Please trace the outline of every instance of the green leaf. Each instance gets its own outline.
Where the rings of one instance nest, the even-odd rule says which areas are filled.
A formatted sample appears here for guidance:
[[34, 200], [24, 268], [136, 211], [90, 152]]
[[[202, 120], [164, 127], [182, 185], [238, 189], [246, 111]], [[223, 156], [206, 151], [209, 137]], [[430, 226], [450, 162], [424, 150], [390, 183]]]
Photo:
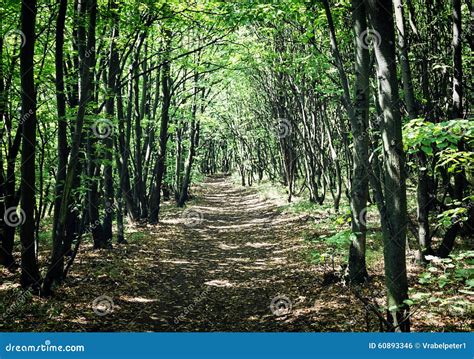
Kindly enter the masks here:
[[432, 155], [433, 153], [432, 147], [430, 146], [422, 146], [422, 148], [423, 152], [424, 152], [429, 155]]

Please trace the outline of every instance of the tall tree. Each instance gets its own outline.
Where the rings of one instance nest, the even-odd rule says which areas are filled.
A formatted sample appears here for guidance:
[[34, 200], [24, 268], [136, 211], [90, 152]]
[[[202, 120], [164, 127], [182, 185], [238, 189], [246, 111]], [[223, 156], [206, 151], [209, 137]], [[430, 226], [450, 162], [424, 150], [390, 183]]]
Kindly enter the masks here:
[[366, 220], [368, 193], [368, 167], [369, 163], [368, 152], [369, 79], [369, 70], [370, 60], [368, 47], [364, 42], [364, 35], [368, 32], [365, 6], [363, 0], [353, 0], [352, 4], [353, 8], [353, 19], [356, 48], [355, 71], [355, 92], [354, 115], [350, 118], [353, 140], [353, 167], [351, 185], [351, 196], [350, 200], [352, 217], [351, 223], [353, 236], [351, 243], [349, 254], [349, 275], [352, 282], [360, 283], [366, 280], [368, 277], [365, 258], [366, 252]]
[[[197, 101], [197, 93], [194, 97], [194, 102], [192, 106], [192, 117], [189, 132], [189, 140], [190, 144], [189, 146], [188, 155], [186, 159], [180, 194], [177, 202], [178, 206], [182, 207], [187, 200], [189, 196], [188, 191], [191, 180], [191, 172], [197, 144], [199, 133], [199, 122], [196, 118], [197, 110], [198, 106]], [[199, 90], [202, 94], [204, 90]], [[196, 88], [196, 92], [198, 91]]]
[[22, 145], [21, 162], [21, 208], [24, 222], [21, 227], [20, 234], [20, 238], [22, 246], [21, 263], [21, 284], [23, 288], [33, 287], [36, 291], [40, 285], [40, 275], [37, 260], [36, 242], [35, 233], [35, 182], [36, 177], [35, 168], [36, 133], [37, 124], [36, 111], [36, 98], [34, 70], [35, 30], [37, 7], [36, 0], [23, 0], [21, 8], [21, 30], [24, 36], [24, 43], [20, 51], [20, 63], [21, 85], [22, 90], [21, 97]]
[[[115, 109], [115, 96], [119, 73], [119, 61], [116, 43], [119, 35], [117, 11], [117, 5], [115, 0], [111, 0], [110, 4], [110, 8], [112, 19], [112, 33], [109, 54], [109, 66], [107, 80], [107, 87], [105, 108], [107, 116], [107, 120], [110, 126], [114, 123]], [[114, 150], [113, 145], [115, 135], [114, 131], [110, 131], [110, 135], [105, 138], [105, 167], [104, 171], [105, 203], [105, 213], [103, 222], [104, 234], [104, 240], [107, 244], [112, 242], [112, 223], [114, 211], [114, 192], [113, 169], [113, 154]]]
[[393, 18], [392, 0], [365, 0], [373, 30], [380, 36], [380, 41], [375, 41], [374, 50], [377, 64], [378, 90], [378, 100], [383, 116], [381, 127], [381, 133], [383, 145], [383, 170], [382, 182], [384, 199], [383, 207], [380, 212], [383, 229], [384, 241], [385, 279], [387, 289], [388, 319], [393, 324], [397, 331], [410, 331], [410, 325], [407, 306], [404, 301], [408, 298], [408, 288], [406, 268], [406, 245], [407, 207], [405, 173], [405, 154], [403, 150], [402, 135], [402, 121], [401, 117], [396, 66], [395, 37]]
[[[77, 34], [79, 59], [80, 63], [79, 100], [70, 153], [62, 195], [56, 227], [52, 237], [58, 236], [58, 239], [53, 239], [53, 243], [60, 242], [66, 245], [67, 227], [67, 220], [70, 219], [69, 212], [70, 214], [71, 193], [74, 187], [74, 182], [78, 177], [76, 171], [80, 157], [80, 152], [83, 142], [83, 126], [87, 108], [91, 98], [92, 81], [91, 80], [91, 68], [94, 66], [95, 60], [91, 53], [95, 53], [96, 0], [78, 0], [77, 7], [77, 14], [80, 19]], [[53, 257], [49, 265], [49, 269], [46, 277], [43, 283], [43, 293], [49, 296], [53, 284], [60, 279], [58, 272], [55, 268], [57, 261], [62, 259]], [[53, 254], [62, 258], [65, 254], [65, 250]]]
[[369, 67], [370, 61], [367, 43], [367, 36], [370, 35], [367, 28], [366, 12], [363, 0], [353, 0], [352, 5], [353, 25], [356, 49], [355, 58], [355, 72], [356, 76], [354, 89], [355, 95], [354, 105], [350, 99], [349, 84], [336, 38], [336, 33], [328, 0], [323, 0], [325, 12], [328, 21], [331, 44], [331, 48], [343, 90], [343, 102], [350, 120], [353, 139], [353, 147], [352, 154], [353, 162], [350, 201], [352, 218], [351, 222], [352, 230], [352, 239], [349, 251], [349, 276], [351, 281], [355, 283], [363, 283], [368, 277], [365, 258], [366, 250], [366, 218], [368, 191], [368, 132], [369, 90]]
[[166, 152], [168, 137], [169, 111], [171, 102], [171, 69], [170, 56], [172, 37], [172, 33], [169, 29], [165, 29], [164, 34], [166, 45], [164, 61], [162, 68], [162, 94], [163, 98], [162, 102], [159, 145], [159, 151], [154, 173], [155, 182], [150, 197], [150, 211], [148, 221], [152, 224], [158, 224], [160, 207], [162, 184], [165, 170]]
[[[451, 119], [459, 119], [463, 117], [463, 91], [464, 93], [463, 82], [462, 53], [462, 33], [461, 0], [452, 0], [452, 42], [453, 56], [452, 61], [453, 65], [452, 88], [452, 102]], [[456, 222], [447, 230], [439, 247], [435, 254], [441, 257], [447, 257], [451, 252], [453, 248], [455, 240], [461, 228], [460, 223]], [[465, 172], [461, 169], [454, 177], [454, 184], [453, 197], [458, 201], [462, 202], [464, 195], [466, 184]], [[461, 141], [458, 144], [458, 151], [464, 151], [465, 142]], [[474, 209], [470, 208], [469, 213], [471, 220], [474, 213]]]
[[[67, 162], [68, 154], [67, 131], [66, 106], [66, 101], [64, 81], [64, 32], [67, 7], [67, 0], [58, 0], [59, 8], [56, 24], [56, 29], [55, 38], [56, 42], [55, 53], [55, 61], [56, 77], [55, 81], [57, 106], [58, 124], [57, 145], [58, 161], [58, 167], [56, 179], [56, 184], [53, 229], [55, 234], [60, 213], [61, 195], [64, 189], [64, 184], [66, 177]], [[61, 236], [53, 235], [53, 244], [51, 260], [52, 265], [49, 269], [45, 279], [49, 280], [52, 278], [59, 281], [62, 277], [64, 266], [63, 245], [63, 241]]]
[[[408, 54], [408, 44], [406, 31], [404, 6], [402, 0], [393, 0], [395, 15], [400, 63], [405, 103], [408, 114], [411, 120], [417, 118], [418, 114], [418, 107], [415, 96], [411, 67]], [[431, 254], [431, 239], [429, 225], [429, 209], [430, 205], [429, 184], [429, 180], [426, 155], [421, 149], [417, 155], [419, 163], [417, 191], [417, 207], [418, 235], [419, 251], [418, 255], [420, 260], [424, 262], [424, 255]]]

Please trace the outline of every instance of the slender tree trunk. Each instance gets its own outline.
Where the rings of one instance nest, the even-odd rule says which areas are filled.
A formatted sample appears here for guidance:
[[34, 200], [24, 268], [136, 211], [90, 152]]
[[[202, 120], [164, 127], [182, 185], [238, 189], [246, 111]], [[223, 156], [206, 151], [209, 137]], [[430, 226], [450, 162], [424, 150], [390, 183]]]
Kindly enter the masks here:
[[422, 150], [418, 154], [419, 163], [420, 167], [418, 171], [417, 198], [417, 210], [418, 232], [419, 253], [418, 258], [420, 261], [424, 261], [424, 256], [432, 253], [429, 220], [430, 201], [429, 190], [429, 180], [426, 155]]
[[[116, 46], [116, 42], [119, 35], [118, 24], [118, 17], [116, 13], [117, 5], [114, 0], [111, 3], [111, 9], [113, 13], [113, 26], [110, 48], [109, 67], [109, 71], [107, 79], [107, 96], [105, 105], [106, 109], [107, 118], [111, 126], [114, 122], [115, 111], [114, 104], [115, 96], [119, 73], [119, 60]], [[105, 140], [105, 158], [106, 162], [104, 171], [105, 183], [105, 213], [103, 222], [104, 236], [104, 241], [108, 243], [112, 243], [112, 223], [114, 211], [114, 192], [113, 171], [112, 167], [113, 161], [113, 140], [116, 135], [113, 130]]]
[[368, 279], [365, 256], [366, 248], [366, 219], [368, 192], [368, 167], [369, 163], [368, 154], [368, 125], [369, 103], [369, 65], [370, 61], [368, 48], [364, 45], [363, 35], [367, 30], [367, 24], [365, 8], [363, 0], [353, 0], [353, 14], [354, 30], [356, 41], [356, 52], [355, 71], [356, 75], [355, 84], [355, 92], [354, 115], [351, 119], [351, 124], [353, 139], [353, 166], [351, 186], [351, 196], [350, 200], [352, 217], [351, 223], [353, 236], [351, 243], [349, 254], [349, 275], [351, 282], [357, 283], [361, 283]]
[[452, 23], [453, 35], [452, 45], [453, 47], [453, 76], [452, 99], [452, 119], [461, 118], [463, 114], [463, 80], [462, 57], [462, 30], [461, 7], [461, 0], [452, 0], [453, 11], [452, 13], [453, 25]]
[[[464, 91], [463, 80], [462, 55], [462, 37], [461, 0], [452, 0], [453, 11], [452, 16], [453, 41], [452, 39], [453, 53], [453, 73], [452, 96], [452, 119], [459, 119], [463, 117], [463, 95]], [[457, 200], [462, 200], [464, 196], [464, 192], [466, 185], [466, 179], [464, 171], [455, 175], [455, 187], [454, 194]], [[462, 141], [458, 146], [460, 151], [464, 150], [464, 144]]]
[[[124, 198], [128, 216], [130, 219], [134, 221], [139, 219], [139, 215], [135, 200], [133, 196], [132, 189], [130, 183], [129, 159], [130, 153], [130, 135], [131, 119], [127, 113], [127, 118], [125, 118], [121, 91], [117, 86], [116, 90], [117, 106], [118, 128], [118, 148], [120, 156], [119, 170], [121, 191]], [[130, 91], [132, 86], [128, 86]]]
[[383, 184], [386, 212], [380, 215], [386, 215], [386, 221], [382, 221], [382, 225], [387, 226], [388, 235], [384, 236], [385, 281], [386, 281], [388, 305], [388, 319], [393, 324], [397, 331], [410, 331], [408, 309], [404, 302], [408, 297], [408, 288], [406, 268], [406, 229], [407, 223], [406, 212], [407, 208], [405, 174], [405, 157], [402, 140], [402, 129], [396, 67], [395, 38], [393, 19], [393, 10], [391, 0], [366, 0], [366, 4], [374, 31], [380, 35], [380, 41], [375, 41], [374, 47], [377, 65], [377, 74], [379, 82], [379, 101], [384, 118], [381, 127], [382, 134], [384, 167]]
[[165, 168], [166, 153], [166, 149], [168, 137], [169, 109], [171, 101], [171, 93], [170, 84], [171, 80], [170, 75], [170, 68], [169, 53], [171, 46], [171, 32], [166, 29], [165, 36], [167, 43], [166, 56], [164, 60], [162, 72], [162, 88], [163, 98], [161, 116], [159, 150], [157, 161], [156, 180], [154, 189], [150, 197], [150, 211], [148, 219], [151, 224], [156, 224], [159, 220], [159, 216], [161, 196], [161, 190]]
[[[91, 125], [87, 132], [87, 180], [88, 184], [87, 199], [87, 204], [89, 229], [92, 235], [95, 249], [100, 248], [107, 248], [108, 244], [105, 240], [105, 236], [100, 217], [99, 179], [100, 175], [99, 153], [98, 149], [97, 142], [101, 135], [97, 129], [95, 119], [91, 114], [97, 112], [96, 107], [96, 89], [97, 89], [94, 71], [96, 56], [95, 52], [88, 48], [84, 56], [92, 58], [91, 65], [91, 92], [90, 92], [92, 112], [86, 115], [87, 123]], [[90, 14], [91, 12], [89, 27], [88, 42], [92, 37], [94, 40], [94, 50], [95, 48], [96, 20], [97, 10], [97, 5], [96, 0], [91, 0]]]
[[353, 137], [353, 168], [351, 184], [351, 205], [353, 238], [349, 252], [349, 274], [351, 281], [358, 283], [364, 282], [368, 276], [365, 259], [366, 244], [366, 225], [365, 221], [368, 192], [368, 179], [367, 175], [368, 159], [368, 136], [367, 132], [368, 124], [369, 76], [369, 66], [370, 60], [367, 46], [364, 42], [364, 37], [367, 33], [366, 11], [362, 0], [353, 0], [353, 14], [354, 30], [356, 38], [356, 65], [355, 102], [353, 106], [351, 101], [348, 82], [337, 43], [335, 31], [328, 0], [322, 0], [328, 22], [332, 53], [335, 60], [343, 91], [343, 102], [350, 120]]
[[142, 105], [140, 105], [139, 80], [139, 75], [138, 77], [140, 58], [141, 47], [145, 39], [145, 33], [142, 33], [140, 37], [140, 42], [137, 48], [135, 56], [135, 60], [132, 66], [135, 79], [133, 81], [134, 106], [135, 110], [135, 150], [135, 196], [138, 201], [140, 209], [140, 218], [145, 219], [148, 214], [148, 207], [145, 198], [143, 171], [142, 144], [142, 122], [144, 115], [146, 97], [148, 86], [148, 77], [146, 73], [146, 65], [147, 61], [145, 60], [143, 64], [143, 70], [145, 71], [145, 75], [143, 75], [142, 100]]
[[191, 124], [190, 133], [190, 146], [187, 159], [186, 160], [185, 168], [181, 190], [180, 195], [178, 202], [178, 207], [183, 207], [188, 198], [188, 193], [189, 187], [191, 180], [191, 172], [194, 158], [197, 139], [196, 138], [199, 134], [199, 123], [196, 122], [195, 118], [196, 114], [195, 113], [196, 109], [193, 109], [193, 119]]
[[21, 284], [23, 288], [33, 287], [36, 291], [40, 285], [40, 275], [38, 266], [36, 253], [35, 228], [35, 165], [36, 131], [37, 124], [36, 113], [36, 95], [34, 81], [34, 60], [36, 9], [36, 0], [23, 0], [21, 10], [21, 30], [25, 37], [25, 42], [20, 51], [20, 66], [22, 95], [21, 96], [22, 108], [21, 115], [23, 140], [22, 138], [21, 171], [21, 215], [23, 223], [20, 232], [20, 238], [22, 246], [21, 260]]
[[[418, 256], [421, 261], [425, 255], [432, 254], [429, 226], [429, 180], [427, 168], [427, 158], [421, 150], [418, 155], [419, 164], [417, 192], [417, 211], [419, 252]], [[410, 119], [415, 119], [418, 115], [418, 108], [414, 93], [410, 62], [409, 63], [408, 52], [407, 37], [405, 29], [405, 18], [402, 0], [394, 0], [394, 8], [396, 23], [399, 52], [404, 95], [406, 106]]]
[[402, 0], [393, 0], [396, 22], [398, 44], [400, 56], [399, 55], [400, 61], [403, 87], [404, 91], [404, 96], [408, 113], [410, 118], [416, 118], [417, 114], [416, 102], [413, 88], [413, 84], [410, 65], [408, 57], [408, 48], [405, 30], [405, 17], [403, 7]]
[[[3, 151], [0, 151], [0, 196], [2, 199], [0, 202], [0, 264], [11, 270], [14, 270], [15, 262], [13, 256], [13, 242], [14, 236], [8, 236], [8, 232], [10, 228], [4, 220], [5, 212], [8, 208], [8, 185], [10, 172], [9, 169], [9, 154], [6, 155], [7, 165], [7, 173], [5, 178], [3, 172], [4, 164]], [[3, 63], [2, 61], [0, 64], [0, 123], [7, 123], [7, 96], [4, 78]], [[0, 37], [0, 59], [3, 59], [3, 37]], [[0, 137], [4, 139], [5, 133], [5, 126], [0, 126]], [[9, 145], [9, 153], [12, 151]]]
[[[90, 101], [91, 91], [91, 69], [95, 63], [95, 35], [96, 13], [96, 0], [78, 0], [78, 17], [81, 18], [77, 36], [79, 53], [80, 68], [79, 97], [79, 101], [69, 161], [67, 168], [65, 181], [61, 198], [61, 203], [58, 215], [56, 229], [52, 236], [62, 237], [56, 240], [64, 243], [65, 250], [68, 246], [66, 239], [70, 240], [72, 233], [70, 224], [74, 220], [74, 216], [68, 215], [72, 189], [75, 187], [75, 183], [78, 178], [77, 170], [82, 142], [83, 127], [87, 106]], [[56, 271], [48, 270], [48, 273], [43, 284], [43, 292], [46, 296], [50, 294], [52, 285], [55, 279], [50, 275]], [[86, 33], [85, 23], [89, 13], [88, 37]], [[55, 262], [50, 262], [50, 270], [55, 264]], [[61, 257], [65, 254], [63, 250]]]
[[[456, 119], [463, 118], [463, 80], [462, 57], [462, 30], [461, 7], [461, 0], [452, 0], [452, 21], [453, 37], [452, 41], [453, 49], [453, 73], [452, 96], [452, 111], [451, 118]], [[436, 253], [440, 257], [445, 258], [450, 254], [454, 246], [455, 240], [461, 228], [457, 222], [447, 230], [440, 245]], [[464, 170], [454, 175], [454, 188], [453, 195], [456, 200], [461, 201], [463, 200], [466, 183], [466, 179]], [[461, 140], [458, 146], [458, 150], [463, 151], [465, 146]]]
[[56, 46], [55, 51], [56, 91], [58, 122], [58, 132], [57, 136], [58, 146], [58, 167], [56, 179], [56, 183], [54, 207], [53, 236], [53, 245], [51, 259], [51, 264], [45, 279], [56, 281], [61, 281], [64, 268], [63, 244], [62, 237], [55, 235], [58, 224], [61, 202], [61, 194], [64, 189], [64, 184], [66, 177], [67, 160], [68, 154], [67, 132], [66, 105], [63, 62], [64, 62], [63, 48], [64, 44], [64, 31], [67, 6], [67, 0], [58, 0], [59, 4], [59, 8], [56, 26]]

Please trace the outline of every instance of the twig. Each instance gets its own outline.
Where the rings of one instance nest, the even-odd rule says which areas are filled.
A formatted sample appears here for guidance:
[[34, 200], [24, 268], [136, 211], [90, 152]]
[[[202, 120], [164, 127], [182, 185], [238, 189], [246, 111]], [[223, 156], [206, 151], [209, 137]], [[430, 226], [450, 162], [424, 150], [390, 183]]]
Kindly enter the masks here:
[[374, 313], [379, 319], [382, 323], [386, 325], [389, 331], [393, 331], [395, 328], [392, 323], [391, 323], [385, 319], [381, 313], [375, 308], [373, 304], [369, 302], [370, 301], [363, 297], [357, 289], [353, 289], [354, 294], [364, 305], [366, 309]]

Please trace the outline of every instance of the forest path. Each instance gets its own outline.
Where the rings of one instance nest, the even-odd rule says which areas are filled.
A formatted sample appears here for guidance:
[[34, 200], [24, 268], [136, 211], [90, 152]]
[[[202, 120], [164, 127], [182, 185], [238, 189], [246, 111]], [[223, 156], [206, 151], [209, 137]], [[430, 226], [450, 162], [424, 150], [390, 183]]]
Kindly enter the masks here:
[[[155, 229], [153, 249], [148, 249], [154, 253], [153, 264], [144, 268], [143, 278], [153, 278], [148, 287], [138, 291], [143, 297], [143, 291], [148, 292], [139, 308], [135, 308], [134, 330], [171, 331], [293, 331], [334, 330], [340, 325], [331, 303], [319, 307], [317, 298], [321, 296], [321, 275], [305, 259], [305, 245], [301, 235], [306, 226], [301, 217], [280, 214], [275, 203], [264, 198], [253, 189], [234, 185], [228, 177], [213, 177], [206, 180], [195, 193], [197, 198], [181, 213], [165, 211], [161, 224]], [[130, 305], [121, 303], [121, 311]], [[317, 314], [321, 309], [325, 315]]]
[[[363, 312], [345, 288], [339, 285], [321, 286], [324, 268], [309, 263], [309, 243], [303, 240], [304, 233], [309, 227], [304, 217], [282, 213], [274, 200], [266, 199], [254, 189], [233, 184], [229, 177], [212, 177], [193, 189], [194, 198], [183, 211], [170, 202], [163, 207], [161, 222], [156, 226], [140, 226], [129, 228], [128, 245], [114, 245], [114, 250], [92, 250], [90, 240], [84, 242], [65, 284], [58, 288], [50, 300], [33, 297], [31, 304], [17, 313], [16, 302], [29, 302], [15, 288], [9, 286], [0, 293], [12, 319], [6, 318], [0, 329], [21, 331], [342, 331], [364, 330]], [[49, 251], [41, 252], [40, 263], [46, 263]], [[18, 283], [17, 279], [11, 277], [9, 283]], [[271, 311], [272, 300], [276, 304]]]

